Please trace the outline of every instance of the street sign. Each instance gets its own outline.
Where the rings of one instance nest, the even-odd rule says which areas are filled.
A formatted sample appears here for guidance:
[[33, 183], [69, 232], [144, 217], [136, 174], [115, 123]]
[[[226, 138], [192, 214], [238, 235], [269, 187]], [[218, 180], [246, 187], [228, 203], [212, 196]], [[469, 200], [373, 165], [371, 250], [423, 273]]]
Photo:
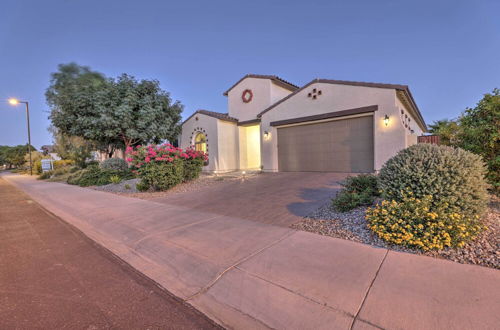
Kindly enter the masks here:
[[42, 171], [45, 172], [53, 170], [53, 160], [51, 159], [42, 159], [41, 162]]

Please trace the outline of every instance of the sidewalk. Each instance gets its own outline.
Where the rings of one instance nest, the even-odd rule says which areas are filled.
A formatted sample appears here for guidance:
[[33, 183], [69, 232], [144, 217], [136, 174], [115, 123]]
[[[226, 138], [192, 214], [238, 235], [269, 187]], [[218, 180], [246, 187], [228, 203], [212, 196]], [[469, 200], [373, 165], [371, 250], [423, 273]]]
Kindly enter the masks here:
[[325, 329], [397, 329], [495, 329], [500, 323], [500, 272], [491, 269], [380, 249], [352, 242], [216, 214], [198, 211], [185, 207], [129, 198], [63, 184], [42, 182], [23, 176], [8, 175], [2, 177], [24, 190], [48, 210], [70, 223], [100, 244], [177, 296], [183, 299], [222, 325], [230, 328]]

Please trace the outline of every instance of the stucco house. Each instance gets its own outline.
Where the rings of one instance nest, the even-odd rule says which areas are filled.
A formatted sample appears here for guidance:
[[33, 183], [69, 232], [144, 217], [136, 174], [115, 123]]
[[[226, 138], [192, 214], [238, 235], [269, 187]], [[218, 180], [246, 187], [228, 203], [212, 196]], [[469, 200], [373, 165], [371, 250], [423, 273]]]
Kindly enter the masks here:
[[418, 142], [416, 138], [428, 129], [408, 87], [404, 85], [316, 79], [301, 87], [295, 85], [276, 76], [251, 74], [243, 77], [223, 94], [228, 98], [228, 113], [199, 110], [183, 122], [179, 146], [184, 148], [194, 145], [196, 149], [206, 151], [209, 156], [208, 164], [204, 167], [204, 171], [223, 172], [239, 170], [290, 171], [361, 172], [378, 171], [385, 162], [400, 150]]

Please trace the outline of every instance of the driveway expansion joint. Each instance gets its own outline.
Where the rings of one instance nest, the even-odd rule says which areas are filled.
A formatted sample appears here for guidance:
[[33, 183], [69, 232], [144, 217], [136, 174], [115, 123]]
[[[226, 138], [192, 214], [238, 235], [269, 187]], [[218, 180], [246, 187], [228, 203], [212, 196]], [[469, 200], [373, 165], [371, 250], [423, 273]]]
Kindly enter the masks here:
[[143, 237], [136, 242], [134, 242], [132, 249], [136, 250], [138, 245], [142, 242], [153, 237], [163, 234], [178, 230], [187, 228], [196, 225], [203, 223], [205, 223], [219, 218], [223, 216], [220, 215], [214, 215], [213, 217], [195, 222], [183, 225], [175, 226], [171, 228], [153, 233], [150, 234]]
[[285, 234], [279, 239], [269, 244], [258, 250], [243, 258], [239, 260], [234, 264], [227, 268], [223, 271], [211, 282], [206, 286], [196, 293], [185, 299], [185, 301], [189, 301], [206, 292], [225, 274], [231, 270], [235, 268], [242, 263], [259, 254], [271, 247], [277, 244], [296, 233], [297, 231], [293, 230]]
[[[389, 252], [388, 248], [386, 251], [376, 272], [369, 286], [357, 311], [352, 321], [349, 329], [352, 330], [355, 323], [359, 315], [359, 314], [363, 307], [373, 285], [386, 259]], [[364, 321], [365, 323], [369, 323], [370, 322]]]
[[259, 279], [270, 284], [278, 287], [291, 293], [301, 297], [321, 306], [325, 307], [333, 311], [341, 313], [354, 319], [355, 315], [341, 309], [340, 309], [330, 306], [326, 303], [321, 302], [316, 300], [301, 293], [295, 291], [291, 289], [279, 284], [269, 280], [254, 273], [248, 271], [244, 269], [237, 266], [234, 268], [237, 269], [251, 276]]

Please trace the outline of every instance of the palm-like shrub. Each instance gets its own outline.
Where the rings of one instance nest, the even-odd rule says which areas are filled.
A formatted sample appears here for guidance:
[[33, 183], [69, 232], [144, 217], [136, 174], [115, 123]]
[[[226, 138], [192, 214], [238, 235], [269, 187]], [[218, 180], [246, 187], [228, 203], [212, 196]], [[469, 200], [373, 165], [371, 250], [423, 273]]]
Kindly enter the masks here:
[[401, 151], [395, 156], [386, 162], [379, 173], [379, 185], [385, 199], [401, 202], [407, 192], [411, 192], [415, 198], [420, 199], [428, 195], [432, 196], [431, 207], [445, 207], [449, 213], [458, 213], [470, 218], [481, 215], [484, 211], [488, 202], [487, 185], [485, 178], [486, 169], [481, 157], [461, 149], [457, 148], [427, 144], [417, 144]]

